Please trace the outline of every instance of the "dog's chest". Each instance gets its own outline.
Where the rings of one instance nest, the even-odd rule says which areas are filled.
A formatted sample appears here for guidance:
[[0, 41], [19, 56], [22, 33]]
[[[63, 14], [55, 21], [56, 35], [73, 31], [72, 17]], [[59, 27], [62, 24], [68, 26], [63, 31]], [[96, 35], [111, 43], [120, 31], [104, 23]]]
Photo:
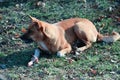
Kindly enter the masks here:
[[41, 49], [48, 51], [48, 48], [46, 44], [42, 41], [37, 44], [39, 44]]

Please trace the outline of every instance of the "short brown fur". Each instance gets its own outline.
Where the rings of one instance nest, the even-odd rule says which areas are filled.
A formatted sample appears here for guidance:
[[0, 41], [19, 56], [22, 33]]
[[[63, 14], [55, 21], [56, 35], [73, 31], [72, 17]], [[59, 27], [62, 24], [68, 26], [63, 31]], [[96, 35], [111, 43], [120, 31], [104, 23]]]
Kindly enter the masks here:
[[[52, 24], [42, 21], [39, 20], [33, 17], [29, 17], [32, 19], [32, 23], [29, 27], [27, 31], [26, 31], [24, 35], [26, 35], [26, 36], [31, 38], [36, 42], [37, 42], [39, 47], [43, 50], [51, 52], [58, 52], [59, 55], [62, 56], [68, 53], [70, 53], [71, 49], [72, 49], [71, 46], [74, 41], [78, 40], [82, 40], [85, 44], [85, 46], [77, 48], [77, 51], [83, 51], [88, 48], [91, 47], [92, 43], [97, 41], [98, 40], [108, 42], [113, 42], [119, 39], [120, 39], [120, 37], [119, 33], [115, 32], [115, 34], [110, 36], [104, 36], [98, 32], [93, 23], [87, 19], [79, 18], [74, 18], [68, 19]], [[110, 39], [112, 40], [107, 40]], [[40, 45], [39, 43], [40, 41]]]

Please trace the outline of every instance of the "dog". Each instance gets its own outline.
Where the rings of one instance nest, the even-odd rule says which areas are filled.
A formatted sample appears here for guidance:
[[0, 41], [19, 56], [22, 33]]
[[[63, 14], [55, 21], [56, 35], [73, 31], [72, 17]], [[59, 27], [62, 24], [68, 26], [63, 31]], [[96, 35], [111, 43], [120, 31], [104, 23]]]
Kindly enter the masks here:
[[28, 28], [29, 29], [24, 29], [21, 31], [25, 33], [19, 37], [26, 43], [29, 43], [34, 41], [37, 42], [38, 46], [41, 49], [36, 49], [33, 57], [29, 63], [28, 62], [28, 66], [31, 66], [34, 62], [38, 62], [38, 56], [39, 58], [41, 51], [39, 50], [47, 51], [51, 53], [57, 53], [57, 56], [62, 57], [63, 57], [67, 54], [71, 52], [72, 48], [72, 44], [76, 41], [78, 40], [82, 40], [85, 45], [76, 49], [77, 52], [83, 51], [91, 47], [92, 43], [93, 43], [99, 40], [99, 41], [103, 41], [107, 43], [115, 42], [116, 40], [120, 39], [120, 34], [116, 32], [113, 32], [113, 34], [109, 36], [104, 36], [98, 32], [95, 26], [90, 20], [82, 18], [74, 18], [63, 20], [59, 22], [52, 24], [51, 24], [47, 22], [42, 21], [34, 17], [29, 16], [32, 21]]

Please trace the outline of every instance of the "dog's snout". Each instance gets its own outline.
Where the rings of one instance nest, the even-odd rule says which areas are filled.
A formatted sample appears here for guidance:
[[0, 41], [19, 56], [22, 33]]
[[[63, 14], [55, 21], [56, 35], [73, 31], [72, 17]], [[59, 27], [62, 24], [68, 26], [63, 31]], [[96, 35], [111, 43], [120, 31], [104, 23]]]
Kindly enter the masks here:
[[32, 39], [24, 35], [23, 35], [19, 37], [21, 38], [20, 39], [24, 41], [26, 43], [32, 43], [34, 41]]
[[18, 37], [23, 40], [24, 39], [23, 36]]

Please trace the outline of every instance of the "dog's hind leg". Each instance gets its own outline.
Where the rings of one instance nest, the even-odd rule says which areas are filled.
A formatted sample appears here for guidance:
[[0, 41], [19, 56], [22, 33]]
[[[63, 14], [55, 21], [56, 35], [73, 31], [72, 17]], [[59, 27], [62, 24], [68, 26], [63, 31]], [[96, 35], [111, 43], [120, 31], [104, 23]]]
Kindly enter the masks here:
[[77, 51], [78, 52], [83, 51], [90, 47], [91, 47], [92, 43], [92, 42], [96, 42], [97, 38], [97, 33], [98, 33], [95, 27], [93, 26], [95, 25], [90, 24], [92, 25], [88, 25], [81, 22], [79, 22], [75, 24], [74, 29], [75, 34], [77, 35], [78, 39], [82, 40], [85, 44], [83, 47], [80, 47], [76, 49]]
[[77, 48], [76, 49], [77, 52], [81, 52], [89, 48], [89, 46], [90, 48], [92, 44], [89, 42], [85, 42], [85, 46]]

